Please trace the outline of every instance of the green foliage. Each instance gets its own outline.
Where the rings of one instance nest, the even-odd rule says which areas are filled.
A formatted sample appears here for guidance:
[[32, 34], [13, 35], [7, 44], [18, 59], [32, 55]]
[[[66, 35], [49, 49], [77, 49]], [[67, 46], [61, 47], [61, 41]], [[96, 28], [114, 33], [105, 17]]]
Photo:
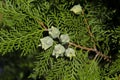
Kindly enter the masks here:
[[[16, 79], [22, 80], [31, 79], [37, 80], [35, 79], [56, 80], [117, 80], [119, 76], [120, 68], [119, 64], [120, 60], [119, 56], [120, 50], [119, 45], [120, 47], [120, 27], [116, 26], [113, 30], [108, 28], [109, 21], [113, 20], [113, 16], [116, 12], [115, 10], [109, 9], [105, 6], [104, 5], [101, 1], [95, 2], [72, 0], [67, 0], [69, 1], [63, 0], [1, 0], [0, 3], [0, 55], [4, 56], [8, 55], [13, 54], [13, 61], [15, 60], [14, 65], [13, 63], [13, 68], [18, 68], [15, 66], [18, 66], [20, 70], [16, 69], [11, 69], [10, 71], [10, 66], [12, 64], [11, 60], [12, 60], [10, 56], [7, 61], [10, 61], [10, 65], [9, 65], [5, 64], [3, 68], [5, 72], [6, 71], [10, 72], [14, 71], [12, 75], [17, 75], [17, 78], [12, 77], [7, 73], [3, 72], [2, 76], [6, 75], [4, 76], [8, 78], [2, 78], [11, 80]], [[52, 56], [52, 51], [53, 53], [54, 46], [46, 50], [42, 50], [38, 45], [40, 44], [40, 39], [48, 35], [47, 32], [44, 36], [45, 29], [42, 27], [44, 26], [38, 23], [44, 23], [47, 28], [54, 26], [59, 29], [62, 34], [68, 34], [70, 37], [71, 42], [83, 46], [90, 48], [93, 48], [93, 45], [97, 47], [97, 48], [101, 53], [106, 55], [111, 56], [113, 61], [110, 63], [103, 60], [105, 56], [97, 57], [96, 60], [91, 60], [88, 58], [92, 57], [88, 54], [94, 53], [93, 54], [92, 56], [96, 56], [96, 53], [89, 51], [78, 49], [74, 46], [69, 45], [76, 51], [76, 57], [73, 57], [71, 60], [65, 56], [63, 57], [56, 58]], [[82, 5], [83, 11], [85, 12], [78, 15], [77, 15], [70, 11], [70, 8], [76, 4], [76, 3]], [[29, 69], [30, 73], [29, 78], [27, 78], [28, 76], [29, 75], [26, 76], [24, 71], [26, 67]], [[18, 59], [20, 56], [21, 54], [21, 56], [20, 60], [16, 60], [16, 56]], [[90, 32], [89, 31], [91, 31], [91, 33], [95, 36], [90, 36]], [[20, 64], [17, 64], [17, 61], [20, 62]], [[18, 71], [18, 74], [14, 73]], [[55, 42], [54, 45], [56, 44]], [[23, 58], [25, 57], [26, 59]], [[5, 59], [0, 59], [3, 60]]]
[[[20, 55], [25, 55], [29, 53], [34, 52], [35, 48], [38, 46], [40, 37], [42, 37], [42, 34], [43, 30], [41, 29], [39, 29], [39, 25], [35, 24], [37, 23], [32, 21], [34, 21], [32, 17], [33, 17], [32, 13], [29, 10], [27, 15], [26, 12], [23, 12], [26, 11], [28, 10], [24, 10], [24, 11], [20, 10], [18, 10], [18, 8], [9, 1], [7, 1], [3, 4], [5, 5], [3, 7], [1, 3], [1, 7], [0, 10], [3, 15], [3, 26], [1, 26], [0, 37], [0, 43], [1, 41], [0, 46], [1, 44], [0, 49], [0, 53], [3, 55], [7, 53], [8, 52], [12, 52], [14, 50], [22, 50], [22, 54]], [[19, 1], [18, 4], [15, 5], [17, 5], [22, 9], [26, 8], [26, 6], [29, 8], [30, 8], [30, 6], [25, 5], [29, 3], [23, 4], [21, 2], [21, 6]], [[21, 11], [22, 11], [21, 13], [20, 11]]]
[[[88, 57], [87, 59], [88, 53], [83, 54], [82, 50], [76, 52], [77, 56], [78, 57], [72, 58], [74, 59], [70, 61], [70, 60], [66, 58], [67, 59], [60, 58], [56, 60], [52, 58], [51, 58], [45, 54], [41, 54], [44, 56], [39, 56], [38, 60], [35, 64], [37, 65], [35, 65], [36, 67], [34, 68], [35, 72], [31, 75], [31, 77], [35, 77], [36, 79], [36, 74], [40, 76], [45, 77], [46, 80], [77, 80], [75, 79], [82, 80], [87, 80], [85, 79], [94, 80], [92, 79], [99, 80], [100, 78], [99, 67], [97, 66], [97, 62], [93, 61], [89, 61]], [[52, 53], [48, 53], [46, 54], [50, 54]], [[92, 77], [90, 76], [95, 75]], [[51, 50], [52, 52], [52, 49]], [[95, 73], [97, 74], [94, 74]]]

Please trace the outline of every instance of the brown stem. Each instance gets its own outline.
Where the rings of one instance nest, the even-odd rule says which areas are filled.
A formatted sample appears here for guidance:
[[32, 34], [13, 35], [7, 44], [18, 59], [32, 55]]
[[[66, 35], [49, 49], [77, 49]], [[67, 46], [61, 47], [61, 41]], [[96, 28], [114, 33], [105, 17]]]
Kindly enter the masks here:
[[69, 42], [69, 45], [76, 46], [74, 47], [78, 48], [89, 51], [96, 51], [92, 48], [84, 47], [71, 42]]
[[110, 61], [110, 58], [97, 50], [96, 45], [96, 41], [94, 40], [94, 36], [91, 30], [91, 27], [90, 27], [88, 22], [86, 18], [85, 19], [84, 11], [82, 11], [82, 16], [83, 14], [85, 24], [87, 25], [87, 29], [89, 34], [91, 38], [92, 43], [93, 41], [93, 46], [95, 51], [93, 51], [97, 54], [96, 55], [94, 59], [98, 58], [97, 57], [97, 56], [101, 56], [102, 57], [108, 61]]
[[110, 57], [105, 55], [97, 50], [97, 49], [85, 47], [81, 46], [71, 42], [69, 42], [69, 45], [74, 46], [74, 47], [82, 49], [88, 51], [92, 51], [96, 53], [96, 57], [95, 55], [94, 60], [96, 60], [97, 56], [101, 56], [102, 57], [106, 60], [110, 62], [111, 62]]
[[[71, 45], [77, 48], [84, 49], [82, 50], [92, 51], [96, 53], [96, 55], [94, 59], [96, 59], [98, 55], [102, 57], [108, 61], [110, 61], [110, 57], [105, 55], [97, 50], [95, 45], [94, 43], [94, 48], [90, 48], [81, 46], [71, 42], [69, 42], [69, 45]], [[44, 31], [48, 31], [47, 27], [45, 26], [43, 22], [39, 21], [36, 21], [46, 30]], [[90, 27], [88, 25], [88, 31], [89, 31], [91, 38], [93, 35], [90, 30]], [[86, 21], [86, 20], [84, 21], [88, 24]]]
[[84, 11], [82, 9], [82, 14], [84, 18], [84, 21], [87, 26], [87, 29], [93, 43], [94, 43], [93, 47], [95, 48], [93, 49], [96, 49], [95, 40], [94, 41], [94, 36], [91, 30], [91, 27], [90, 27], [88, 22], [86, 18], [85, 19]]
[[48, 30], [44, 23], [40, 21], [37, 20], [37, 22], [46, 30], [44, 31], [48, 31]]
[[88, 32], [89, 33], [92, 38], [93, 36], [93, 35], [91, 31], [91, 29], [86, 18], [85, 19], [84, 11], [82, 9], [82, 14], [84, 18], [84, 21], [87, 26]]

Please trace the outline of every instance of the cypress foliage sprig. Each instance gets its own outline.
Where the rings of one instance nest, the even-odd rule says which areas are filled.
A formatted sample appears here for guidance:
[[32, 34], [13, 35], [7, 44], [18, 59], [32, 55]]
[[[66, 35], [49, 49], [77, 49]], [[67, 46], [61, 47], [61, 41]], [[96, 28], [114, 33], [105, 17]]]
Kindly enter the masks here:
[[[67, 0], [69, 1], [63, 0], [1, 0], [0, 3], [0, 52], [1, 56], [0, 60], [0, 79], [1, 77], [1, 73], [6, 76], [2, 78], [6, 80], [9, 79], [13, 80], [16, 79], [26, 80], [29, 79], [37, 80], [35, 79], [56, 80], [99, 80], [118, 79], [120, 70], [119, 71], [119, 67], [120, 57], [119, 59], [120, 48], [117, 46], [120, 46], [120, 27], [117, 26], [112, 30], [108, 28], [108, 25], [113, 25], [108, 23], [113, 19], [113, 15], [116, 13], [115, 10], [108, 9], [100, 0], [92, 2], [89, 2], [89, 0]], [[8, 55], [15, 56], [12, 58], [7, 56], [5, 63], [1, 63], [4, 62], [3, 57]], [[28, 73], [31, 75], [26, 75], [26, 68], [30, 69]], [[17, 75], [17, 77], [5, 77], [8, 75], [12, 76]], [[19, 69], [19, 73], [15, 75], [15, 71]], [[74, 11], [75, 7], [78, 11]], [[22, 59], [21, 60], [17, 60], [17, 58]], [[19, 61], [22, 63], [19, 65]], [[17, 67], [18, 69], [12, 69]], [[52, 32], [53, 29], [53, 34]], [[29, 66], [28, 64], [29, 61]]]

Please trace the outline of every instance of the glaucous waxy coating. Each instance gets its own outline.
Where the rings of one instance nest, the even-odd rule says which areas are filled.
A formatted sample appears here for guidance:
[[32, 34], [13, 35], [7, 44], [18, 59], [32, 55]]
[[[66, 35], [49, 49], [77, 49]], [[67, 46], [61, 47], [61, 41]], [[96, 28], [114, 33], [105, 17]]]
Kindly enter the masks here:
[[42, 48], [45, 50], [52, 46], [53, 44], [53, 39], [51, 37], [47, 36], [48, 37], [45, 37], [41, 39], [40, 38]]
[[63, 43], [68, 43], [70, 40], [69, 36], [67, 35], [69, 34], [64, 34], [60, 36], [60, 41]]
[[53, 38], [58, 38], [60, 34], [60, 33], [59, 29], [58, 29], [53, 26], [49, 29], [48, 28], [49, 35]]
[[58, 45], [55, 45], [52, 55], [56, 57], [57, 59], [59, 56], [63, 56], [63, 55], [65, 51], [64, 45], [63, 47], [61, 44], [56, 44]]
[[75, 50], [71, 48], [67, 48], [69, 49], [66, 49], [65, 54], [65, 56], [70, 58], [70, 59], [75, 56], [77, 56], [75, 54]]
[[75, 5], [69, 10], [71, 11], [78, 15], [82, 12], [82, 6], [81, 8], [80, 4], [76, 5]]

